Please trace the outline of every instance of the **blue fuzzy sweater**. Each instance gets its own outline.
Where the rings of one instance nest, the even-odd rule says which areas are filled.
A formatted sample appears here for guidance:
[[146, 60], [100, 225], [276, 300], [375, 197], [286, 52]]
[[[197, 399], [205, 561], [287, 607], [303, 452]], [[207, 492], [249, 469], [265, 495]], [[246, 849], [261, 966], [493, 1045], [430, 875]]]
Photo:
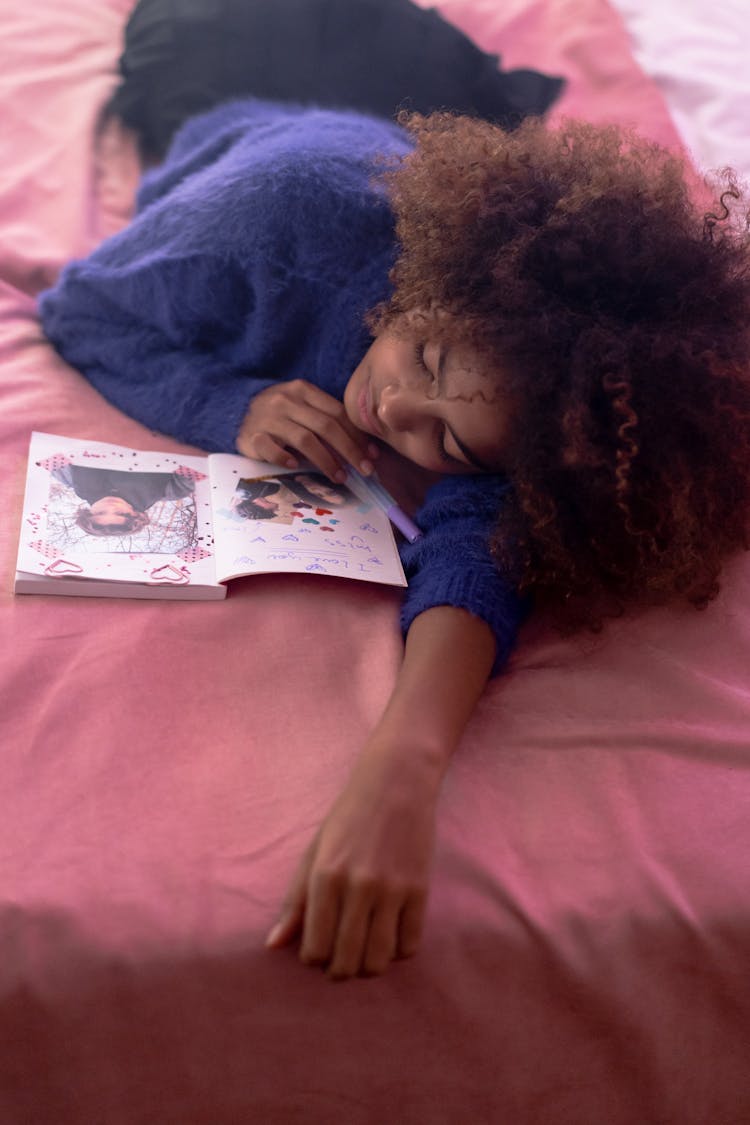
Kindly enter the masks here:
[[[39, 297], [42, 322], [49, 340], [107, 399], [149, 427], [209, 450], [231, 452], [253, 395], [280, 380], [304, 378], [338, 398], [372, 340], [363, 323], [364, 313], [389, 294], [388, 275], [396, 254], [392, 214], [383, 191], [372, 183], [377, 156], [403, 156], [412, 142], [399, 126], [355, 113], [305, 109], [249, 100], [226, 104], [190, 121], [177, 135], [164, 164], [143, 178], [135, 221], [84, 260], [68, 264], [56, 286]], [[418, 543], [401, 548], [409, 585], [401, 614], [404, 630], [420, 612], [441, 603], [465, 608], [489, 622], [497, 640], [497, 671], [508, 657], [522, 613], [519, 601], [492, 563], [487, 539], [509, 485], [501, 477], [448, 476], [431, 489], [417, 519], [426, 535]]]

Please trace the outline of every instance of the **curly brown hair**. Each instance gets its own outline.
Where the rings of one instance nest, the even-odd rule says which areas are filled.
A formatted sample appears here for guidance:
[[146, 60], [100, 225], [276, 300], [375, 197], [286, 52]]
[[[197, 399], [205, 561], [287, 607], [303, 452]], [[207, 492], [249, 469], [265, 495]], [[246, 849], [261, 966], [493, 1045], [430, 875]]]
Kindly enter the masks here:
[[500, 565], [538, 598], [563, 608], [567, 623], [596, 625], [634, 599], [657, 603], [678, 595], [700, 606], [716, 595], [721, 566], [728, 554], [750, 543], [750, 237], [740, 189], [729, 171], [720, 179], [721, 197], [713, 212], [705, 216], [690, 197], [680, 158], [628, 131], [570, 121], [555, 130], [529, 119], [510, 135], [481, 120], [435, 114], [400, 118], [416, 139], [415, 151], [384, 174], [396, 216], [400, 254], [392, 275], [393, 297], [371, 315], [372, 328], [400, 331], [407, 313], [428, 309], [422, 334], [443, 343], [471, 346], [514, 405], [514, 435], [507, 461], [515, 499], [500, 516], [492, 544]]

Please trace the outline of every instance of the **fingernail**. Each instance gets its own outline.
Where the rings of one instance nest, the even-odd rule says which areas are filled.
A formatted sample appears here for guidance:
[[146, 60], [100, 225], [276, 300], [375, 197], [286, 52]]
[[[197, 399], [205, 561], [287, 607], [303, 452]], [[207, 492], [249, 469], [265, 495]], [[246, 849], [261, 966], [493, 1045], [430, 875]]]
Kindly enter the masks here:
[[277, 923], [269, 932], [265, 940], [265, 945], [268, 946], [272, 945], [280, 935], [282, 931], [282, 923]]
[[347, 475], [345, 471], [339, 470], [335, 475], [334, 479], [339, 483], [345, 483], [347, 479]]
[[360, 471], [365, 475], [369, 475], [374, 471], [374, 466], [371, 461], [367, 460], [362, 460], [360, 463]]

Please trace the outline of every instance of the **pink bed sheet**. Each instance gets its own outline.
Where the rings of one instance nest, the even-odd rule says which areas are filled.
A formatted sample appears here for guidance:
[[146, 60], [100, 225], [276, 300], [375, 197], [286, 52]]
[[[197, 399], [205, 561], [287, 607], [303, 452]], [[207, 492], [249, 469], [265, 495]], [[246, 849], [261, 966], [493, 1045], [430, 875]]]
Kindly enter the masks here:
[[[117, 413], [50, 352], [35, 320], [33, 297], [69, 255], [83, 252], [128, 215], [135, 172], [127, 139], [109, 134], [96, 154], [92, 140], [97, 113], [111, 85], [127, 0], [37, 0], [22, 7], [2, 0], [3, 187], [0, 243], [1, 737], [0, 898], [0, 1124], [5, 1125], [220, 1125], [247, 1122], [318, 1125], [500, 1125], [745, 1125], [750, 1118], [750, 910], [747, 893], [750, 827], [750, 567], [743, 557], [729, 566], [722, 596], [705, 612], [660, 610], [617, 621], [599, 637], [562, 640], [537, 621], [529, 624], [509, 673], [488, 690], [450, 773], [443, 796], [426, 936], [420, 954], [379, 979], [334, 986], [286, 953], [266, 954], [261, 943], [295, 861], [329, 805], [388, 693], [399, 659], [395, 594], [321, 579], [262, 578], [236, 583], [226, 603], [192, 605], [18, 597], [11, 594], [28, 436], [32, 428], [153, 448], [175, 447]], [[570, 78], [559, 112], [636, 122], [660, 140], [678, 143], [658, 92], [634, 65], [620, 19], [600, 0], [447, 0], [442, 9], [509, 65], [534, 65]]]

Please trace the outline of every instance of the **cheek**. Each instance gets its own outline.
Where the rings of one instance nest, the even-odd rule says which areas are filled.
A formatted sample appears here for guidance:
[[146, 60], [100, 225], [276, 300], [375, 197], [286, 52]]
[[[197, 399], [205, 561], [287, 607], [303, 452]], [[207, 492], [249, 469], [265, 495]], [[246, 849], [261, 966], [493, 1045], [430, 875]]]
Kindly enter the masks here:
[[425, 469], [442, 474], [446, 471], [446, 466], [441, 460], [433, 442], [427, 440], [421, 436], [395, 433], [391, 440], [385, 443], [409, 461]]

